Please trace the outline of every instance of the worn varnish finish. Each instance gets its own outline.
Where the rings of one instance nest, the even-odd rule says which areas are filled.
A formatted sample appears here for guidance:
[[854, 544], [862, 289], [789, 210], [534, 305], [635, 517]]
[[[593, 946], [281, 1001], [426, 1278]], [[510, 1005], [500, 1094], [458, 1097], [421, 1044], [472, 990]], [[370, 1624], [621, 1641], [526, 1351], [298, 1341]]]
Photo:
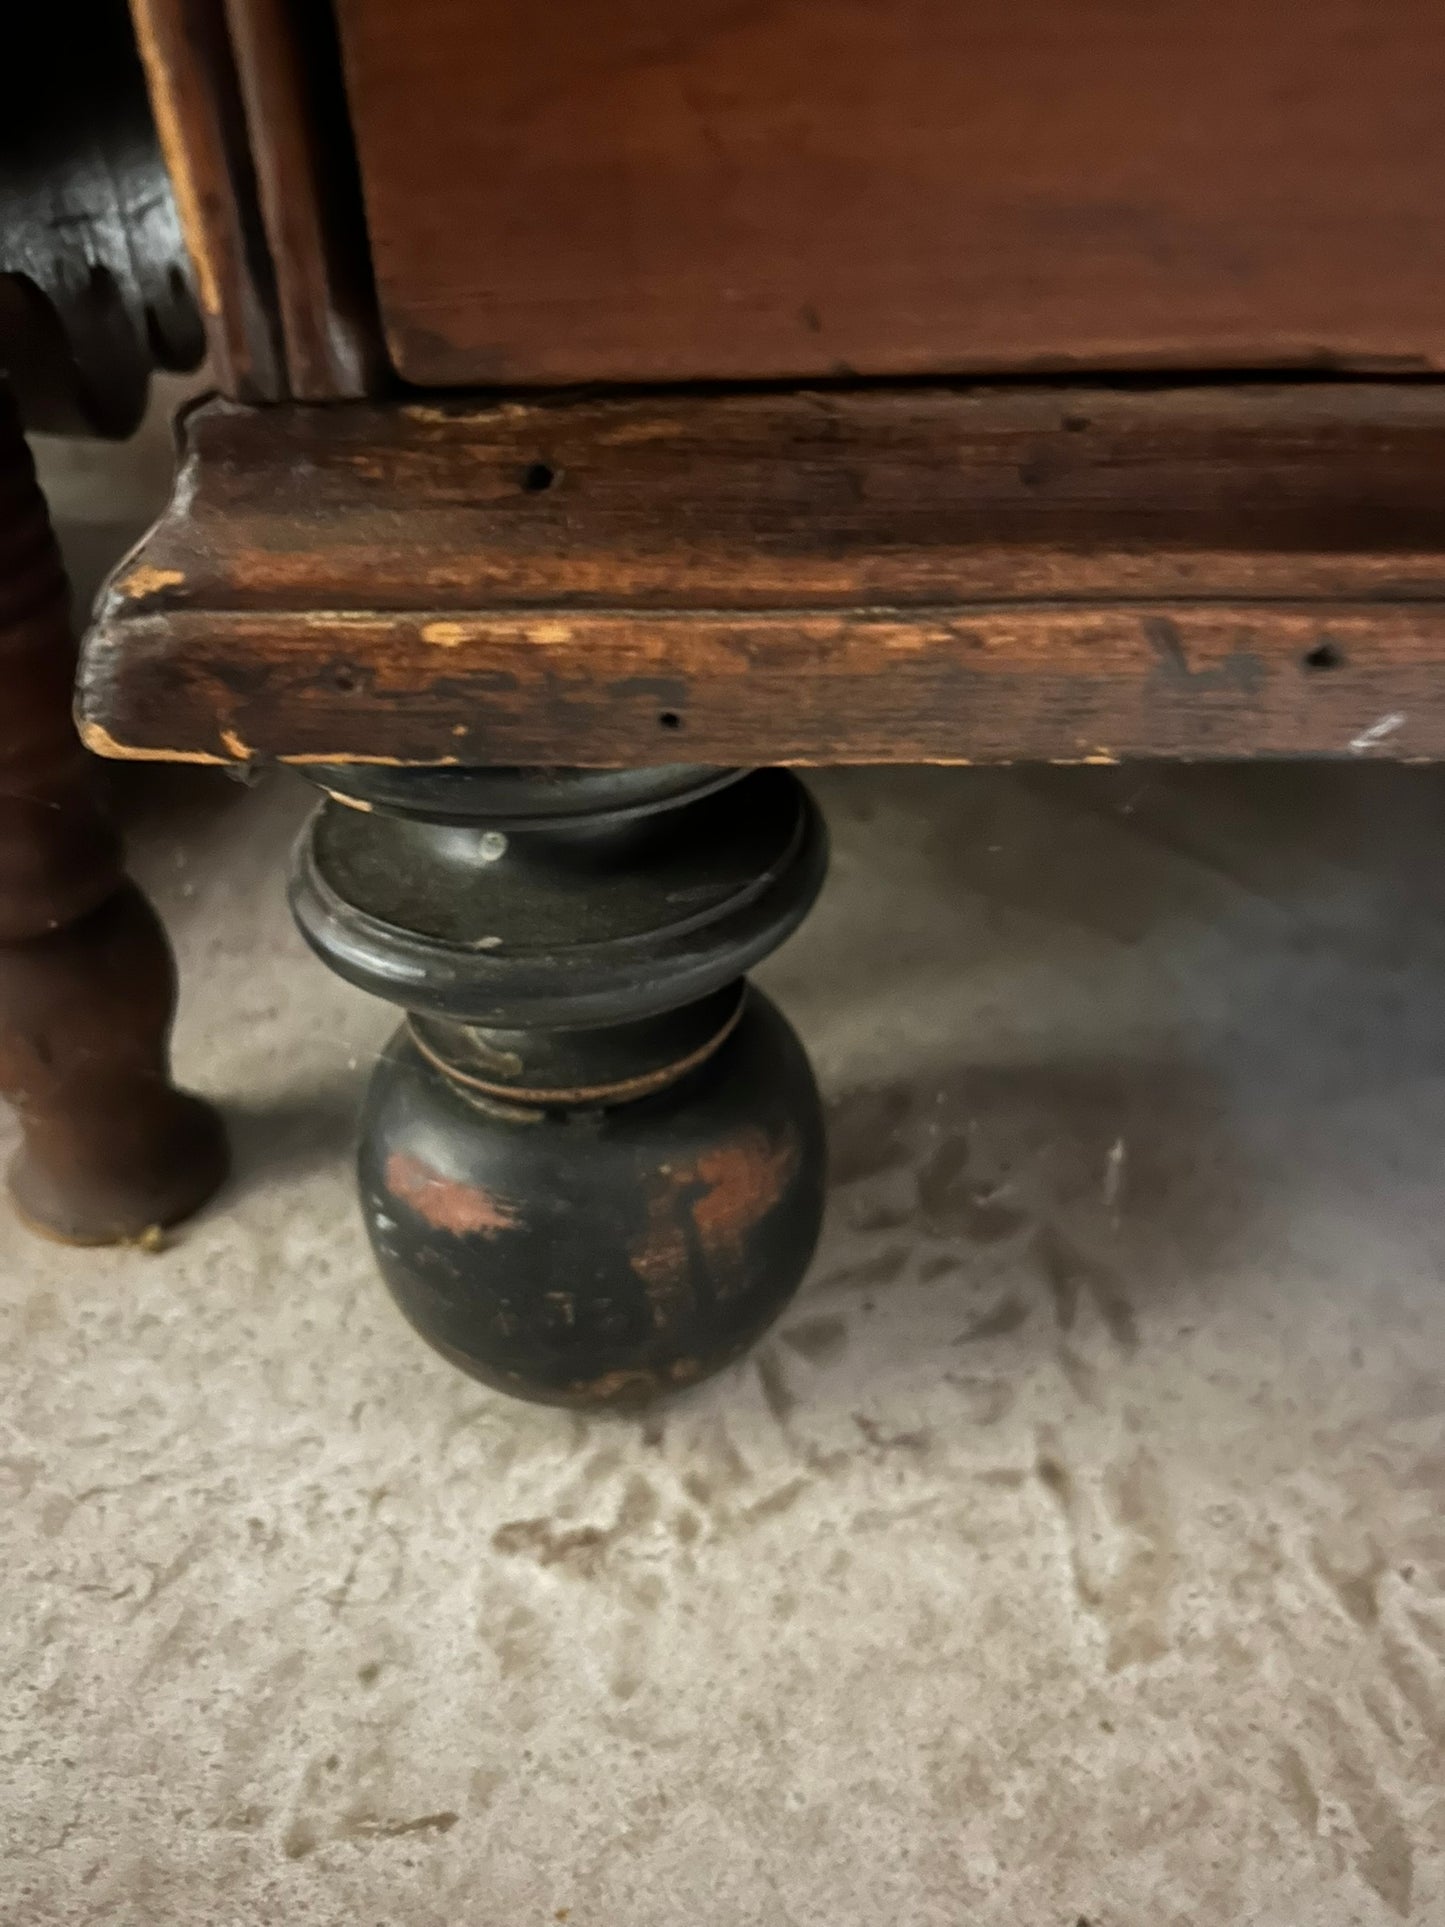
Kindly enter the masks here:
[[185, 1215], [206, 1199], [225, 1173], [226, 1153], [219, 1123], [207, 1105], [170, 1085], [166, 1052], [176, 987], [167, 939], [147, 904], [123, 873], [117, 839], [101, 808], [95, 769], [74, 735], [69, 712], [74, 659], [64, 575], [13, 402], [0, 388], [0, 835], [0, 1091], [14, 1107], [23, 1131], [22, 1147], [9, 1175], [12, 1198], [32, 1225], [80, 1244], [133, 1238]]
[[1112, 367], [1445, 367], [1445, 238], [1437, 203], [1445, 166], [1445, 11], [1436, 0], [1315, 0], [1296, 8], [1244, 0], [624, 0], [410, 0], [340, 0], [339, 12], [383, 307], [397, 368], [417, 384], [983, 372]]
[[152, 99], [205, 316], [213, 368], [222, 391], [256, 401], [334, 399], [367, 393], [385, 380], [347, 113], [329, 9], [313, 0], [131, 0]]
[[273, 276], [258, 205], [256, 183], [222, 0], [131, 0], [131, 9], [157, 127], [189, 254], [205, 326], [212, 368], [223, 390], [253, 400], [277, 399], [287, 391]]
[[299, 400], [323, 400], [364, 395], [383, 381], [383, 367], [350, 134], [329, 7], [314, 0], [224, 0], [245, 112], [261, 215], [269, 248], [290, 395]]
[[707, 763], [1369, 753], [1423, 756], [1445, 753], [1445, 384], [1383, 381], [1276, 386], [903, 388], [252, 411], [216, 403], [192, 415], [176, 502], [112, 589], [87, 645], [81, 704], [89, 741], [108, 753], [217, 759], [644, 764], [683, 754]]
[[404, 1006], [410, 1017], [374, 1071], [363, 1122], [359, 1168], [365, 1219], [382, 1272], [404, 1313], [447, 1358], [502, 1390], [557, 1403], [635, 1401], [689, 1384], [736, 1356], [781, 1310], [808, 1266], [822, 1213], [823, 1143], [819, 1099], [797, 1037], [743, 974], [795, 929], [821, 884], [826, 851], [818, 813], [787, 771], [740, 772], [681, 766], [644, 772], [482, 771], [326, 771], [331, 791], [298, 857], [292, 900], [305, 937], [347, 979]]

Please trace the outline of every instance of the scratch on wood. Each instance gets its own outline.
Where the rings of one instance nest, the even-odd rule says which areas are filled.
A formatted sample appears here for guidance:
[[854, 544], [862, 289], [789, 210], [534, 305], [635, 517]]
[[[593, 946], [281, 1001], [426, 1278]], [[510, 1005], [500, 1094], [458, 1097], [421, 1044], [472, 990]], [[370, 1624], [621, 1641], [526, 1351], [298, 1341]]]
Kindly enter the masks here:
[[116, 584], [116, 594], [126, 599], [141, 600], [169, 587], [183, 586], [186, 578], [181, 570], [159, 568], [144, 564], [135, 568]]
[[1351, 752], [1358, 754], [1369, 750], [1397, 732], [1407, 721], [1406, 715], [1397, 711], [1386, 715], [1351, 739], [1348, 746]]
[[213, 765], [224, 760], [214, 753], [176, 749], [157, 749], [124, 744], [115, 739], [101, 723], [83, 719], [78, 724], [78, 732], [83, 743], [92, 753], [100, 757], [119, 760], [148, 761]]

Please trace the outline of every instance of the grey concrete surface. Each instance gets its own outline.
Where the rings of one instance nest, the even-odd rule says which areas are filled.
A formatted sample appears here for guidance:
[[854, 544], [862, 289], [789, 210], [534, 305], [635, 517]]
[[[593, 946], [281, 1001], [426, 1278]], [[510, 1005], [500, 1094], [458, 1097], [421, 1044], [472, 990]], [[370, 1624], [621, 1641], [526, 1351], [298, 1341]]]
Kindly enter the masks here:
[[231, 1113], [239, 1164], [233, 1187], [161, 1252], [50, 1249], [0, 1219], [3, 1311], [0, 1920], [21, 1923], [650, 1927], [864, 1927], [1436, 1927], [1445, 1922], [1445, 1223], [1445, 912], [1440, 879], [1445, 773], [1360, 762], [1329, 769], [834, 772], [817, 779], [837, 840], [832, 883], [805, 931], [761, 973], [812, 1048], [832, 1112], [835, 1170], [825, 1245], [800, 1299], [750, 1361], [647, 1419], [580, 1418], [505, 1402], [463, 1379], [413, 1339], [374, 1278], [353, 1208], [347, 1145], [354, 1105], [390, 1017], [312, 964], [288, 926], [279, 881], [305, 799], [298, 784], [155, 779], [130, 794], [136, 867], [166, 912], [183, 964], [178, 1069]]

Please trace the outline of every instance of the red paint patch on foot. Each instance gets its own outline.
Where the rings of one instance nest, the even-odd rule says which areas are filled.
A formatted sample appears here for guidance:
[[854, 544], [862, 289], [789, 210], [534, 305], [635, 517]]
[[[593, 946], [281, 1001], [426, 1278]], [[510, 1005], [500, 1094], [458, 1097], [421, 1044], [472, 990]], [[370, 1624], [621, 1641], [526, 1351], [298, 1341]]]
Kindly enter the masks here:
[[801, 1147], [790, 1131], [774, 1142], [758, 1127], [748, 1127], [734, 1139], [699, 1153], [693, 1162], [671, 1166], [654, 1180], [647, 1201], [647, 1230], [630, 1252], [632, 1267], [645, 1284], [658, 1326], [668, 1324], [687, 1300], [689, 1266], [699, 1260], [709, 1268], [713, 1287], [722, 1296], [747, 1284], [744, 1269], [748, 1238], [767, 1213], [780, 1202], [797, 1167]]
[[514, 1207], [484, 1190], [441, 1175], [416, 1157], [396, 1151], [388, 1158], [385, 1170], [385, 1185], [394, 1197], [435, 1228], [457, 1235], [478, 1234], [491, 1238], [501, 1231], [516, 1229], [520, 1222]]

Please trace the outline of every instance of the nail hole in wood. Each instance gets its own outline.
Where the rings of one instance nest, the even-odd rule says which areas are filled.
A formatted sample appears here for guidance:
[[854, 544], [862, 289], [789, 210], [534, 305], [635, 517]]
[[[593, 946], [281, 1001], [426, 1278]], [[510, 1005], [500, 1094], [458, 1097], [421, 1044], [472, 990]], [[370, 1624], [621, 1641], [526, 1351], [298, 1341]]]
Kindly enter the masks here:
[[1304, 655], [1303, 660], [1306, 667], [1313, 670], [1322, 670], [1338, 668], [1344, 664], [1344, 657], [1337, 645], [1328, 640], [1322, 640]]
[[661, 727], [666, 730], [677, 730], [681, 728], [681, 718], [676, 712], [665, 711], [660, 714], [658, 721]]
[[539, 461], [528, 464], [522, 472], [521, 485], [524, 491], [530, 493], [539, 493], [548, 490], [553, 484], [556, 478], [556, 472], [550, 464]]
[[350, 668], [343, 666], [335, 669], [332, 678], [335, 688], [342, 693], [354, 693], [357, 687], [357, 680], [355, 674]]

